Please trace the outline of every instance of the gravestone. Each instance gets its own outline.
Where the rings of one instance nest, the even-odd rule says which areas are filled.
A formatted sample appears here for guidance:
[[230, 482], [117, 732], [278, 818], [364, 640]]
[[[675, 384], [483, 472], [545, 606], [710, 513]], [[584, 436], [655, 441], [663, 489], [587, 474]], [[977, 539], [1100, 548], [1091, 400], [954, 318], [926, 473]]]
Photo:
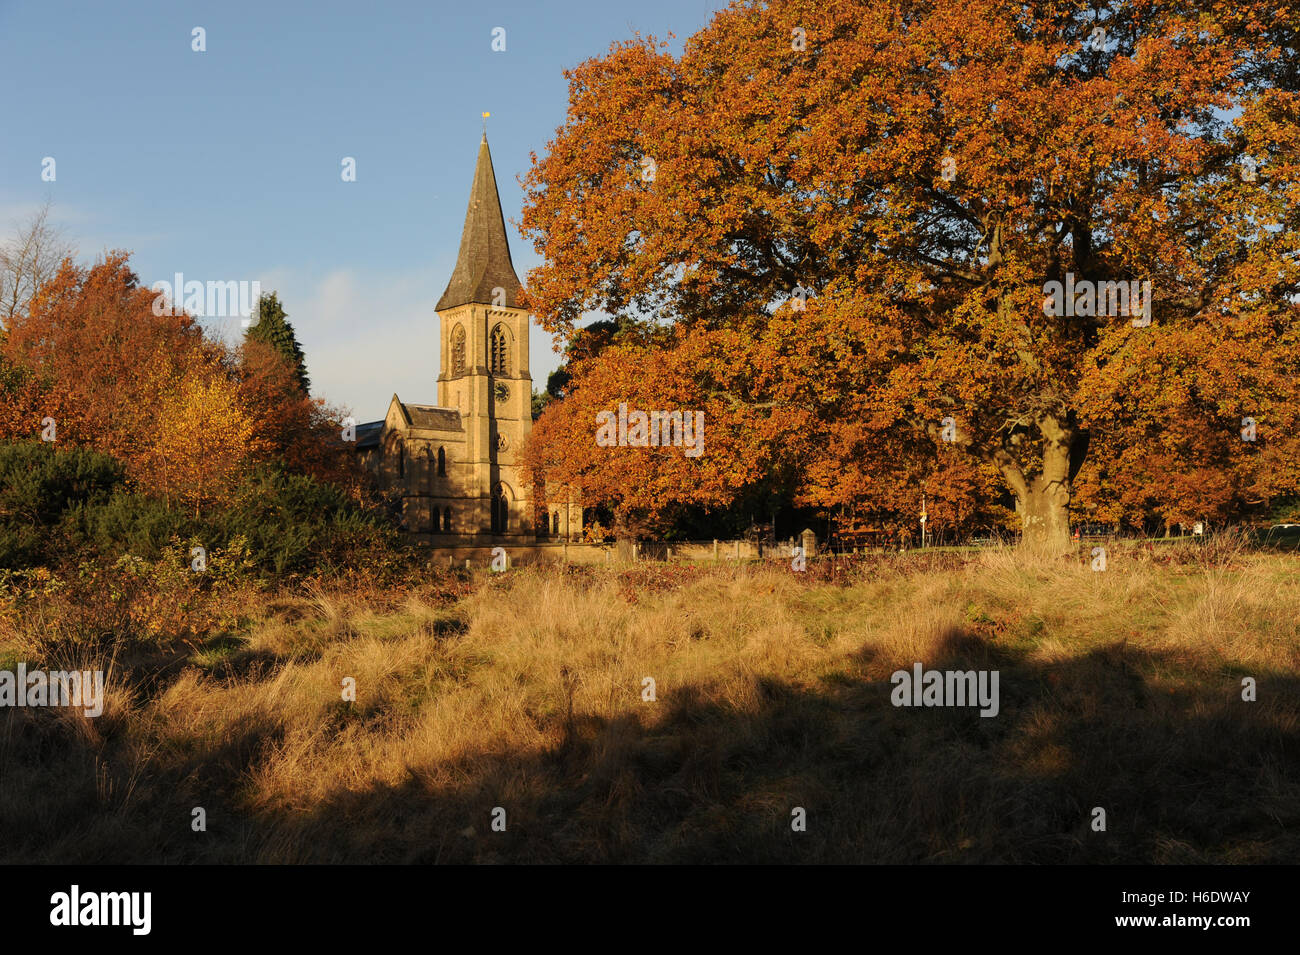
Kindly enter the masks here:
[[805, 557], [811, 557], [816, 555], [817, 542], [817, 538], [814, 532], [810, 529], [806, 528], [800, 536], [802, 546]]

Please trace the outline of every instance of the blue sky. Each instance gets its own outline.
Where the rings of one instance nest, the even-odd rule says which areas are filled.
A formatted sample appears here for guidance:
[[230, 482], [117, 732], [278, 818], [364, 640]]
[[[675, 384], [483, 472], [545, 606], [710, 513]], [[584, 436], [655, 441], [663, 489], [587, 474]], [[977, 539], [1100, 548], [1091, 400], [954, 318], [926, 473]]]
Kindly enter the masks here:
[[[256, 280], [278, 291], [306, 353], [315, 393], [367, 420], [381, 417], [393, 392], [415, 402], [434, 402], [438, 360], [436, 303], [453, 269], [485, 110], [492, 112], [488, 132], [515, 264], [522, 280], [539, 259], [515, 230], [524, 197], [518, 181], [564, 120], [568, 91], [562, 72], [636, 32], [681, 40], [702, 28], [723, 0], [576, 0], [572, 2], [248, 2], [0, 0], [0, 87], [8, 91], [0, 140], [0, 233], [7, 235], [48, 197], [53, 217], [87, 262], [111, 248], [127, 248], [144, 285], [183, 272], [187, 280]], [[530, 359], [536, 388], [558, 361], [547, 335], [534, 327]], [[238, 334], [238, 319], [217, 319], [211, 325], [229, 339]], [[355, 157], [357, 180], [342, 182], [341, 160]], [[41, 181], [42, 159], [56, 159], [56, 182]], [[505, 27], [506, 52], [491, 51], [493, 28]], [[190, 49], [194, 27], [206, 30], [206, 53]]]

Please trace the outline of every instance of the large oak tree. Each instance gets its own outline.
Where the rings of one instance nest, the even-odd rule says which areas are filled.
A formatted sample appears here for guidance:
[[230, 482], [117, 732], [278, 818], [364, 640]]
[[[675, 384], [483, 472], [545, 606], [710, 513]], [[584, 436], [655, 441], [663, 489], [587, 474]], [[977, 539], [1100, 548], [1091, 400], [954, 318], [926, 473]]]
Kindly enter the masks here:
[[[1075, 483], [1117, 513], [1150, 506], [1165, 473], [1176, 476], [1164, 516], [1252, 502], [1296, 489], [1296, 472], [1271, 468], [1295, 456], [1300, 276], [1300, 104], [1296, 5], [1280, 0], [1082, 2], [780, 0], [734, 3], [674, 56], [654, 40], [625, 43], [571, 71], [569, 117], [528, 174], [523, 228], [545, 260], [530, 276], [528, 297], [543, 326], [572, 342], [584, 313], [598, 310], [641, 329], [601, 352], [574, 360], [567, 399], [547, 407], [531, 457], [569, 479], [589, 478], [617, 456], [584, 440], [560, 453], [547, 418], [613, 405], [633, 389], [644, 402], [675, 396], [709, 411], [714, 444], [694, 463], [661, 452], [624, 471], [623, 497], [651, 485], [662, 496], [722, 495], [722, 484], [788, 473], [804, 499], [897, 498], [959, 453], [996, 472], [1015, 496], [1027, 543], [1062, 547]], [[1043, 301], [1052, 284], [1151, 283], [1150, 316], [1076, 299], [1059, 311]], [[1211, 469], [1225, 476], [1217, 485], [1197, 478]]]

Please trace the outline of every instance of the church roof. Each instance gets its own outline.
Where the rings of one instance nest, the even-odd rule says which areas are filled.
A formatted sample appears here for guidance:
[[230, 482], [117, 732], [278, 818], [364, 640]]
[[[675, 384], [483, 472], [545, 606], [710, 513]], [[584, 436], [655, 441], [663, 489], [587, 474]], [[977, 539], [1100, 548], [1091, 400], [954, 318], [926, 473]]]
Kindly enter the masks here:
[[384, 420], [357, 424], [355, 433], [357, 449], [372, 447], [378, 447]]
[[398, 402], [411, 427], [422, 429], [444, 431], [464, 431], [459, 410], [426, 405]]
[[517, 306], [522, 286], [513, 268], [500, 201], [487, 140], [485, 133], [481, 142], [456, 265], [448, 285], [436, 307], [439, 311], [467, 303], [493, 304], [493, 289], [499, 287], [505, 290], [504, 305]]

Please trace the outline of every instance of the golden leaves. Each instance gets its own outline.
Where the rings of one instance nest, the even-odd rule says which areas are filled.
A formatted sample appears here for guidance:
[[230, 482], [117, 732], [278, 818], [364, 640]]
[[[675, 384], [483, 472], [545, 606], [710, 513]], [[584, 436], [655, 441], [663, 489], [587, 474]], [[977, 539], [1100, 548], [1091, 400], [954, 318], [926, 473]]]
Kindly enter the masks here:
[[238, 394], [232, 383], [218, 377], [193, 374], [188, 376], [161, 401], [154, 440], [139, 465], [138, 474], [150, 489], [161, 496], [198, 511], [205, 505], [221, 500], [235, 482], [243, 465], [258, 449], [255, 424], [240, 403]]

